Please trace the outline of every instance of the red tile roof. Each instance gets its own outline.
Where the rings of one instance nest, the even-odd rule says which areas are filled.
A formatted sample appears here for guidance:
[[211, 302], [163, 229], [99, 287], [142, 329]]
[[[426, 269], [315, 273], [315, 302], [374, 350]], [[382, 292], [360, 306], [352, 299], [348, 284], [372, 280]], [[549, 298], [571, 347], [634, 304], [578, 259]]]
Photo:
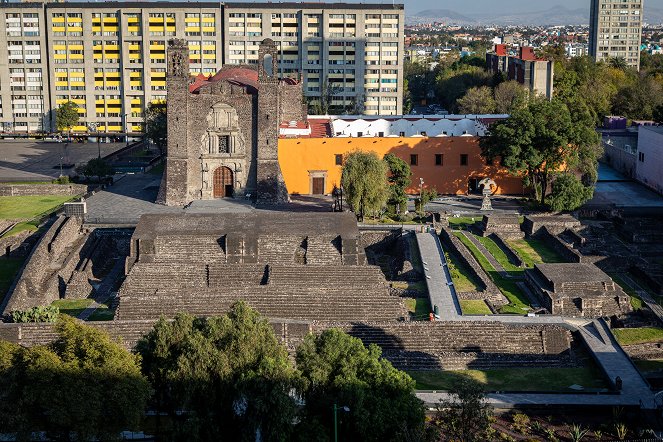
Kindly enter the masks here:
[[[197, 76], [194, 81], [189, 87], [190, 93], [198, 93], [200, 88], [205, 85], [224, 80], [236, 85], [247, 87], [247, 93], [254, 93], [258, 91], [260, 85], [258, 79], [258, 74], [257, 70], [243, 67], [238, 67], [234, 68], [228, 68], [219, 70], [215, 75], [206, 76], [202, 73]], [[298, 84], [297, 80], [292, 78], [285, 78], [280, 80], [281, 84], [294, 85]]]

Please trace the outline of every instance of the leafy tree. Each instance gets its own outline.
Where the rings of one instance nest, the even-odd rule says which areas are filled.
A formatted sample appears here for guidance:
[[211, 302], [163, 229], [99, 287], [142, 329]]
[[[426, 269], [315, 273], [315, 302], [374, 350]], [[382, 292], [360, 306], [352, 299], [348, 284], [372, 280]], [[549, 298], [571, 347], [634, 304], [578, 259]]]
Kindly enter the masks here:
[[151, 102], [145, 112], [145, 134], [146, 138], [156, 145], [162, 156], [167, 145], [167, 106], [165, 101]]
[[132, 354], [115, 342], [104, 332], [63, 317], [59, 321], [56, 327], [58, 338], [52, 345], [26, 348], [0, 342], [0, 418], [2, 432], [16, 433], [17, 440], [32, 440], [31, 436], [34, 431], [43, 431], [49, 440], [61, 441], [78, 440], [118, 440], [122, 430], [136, 429], [144, 413], [150, 391], [147, 381], [140, 373], [140, 358]]
[[407, 207], [407, 200], [406, 189], [410, 186], [411, 180], [411, 170], [408, 164], [394, 154], [386, 154], [384, 159], [389, 169], [389, 175], [388, 179], [389, 185], [389, 197], [387, 203], [389, 209], [391, 213], [396, 214], [400, 213], [402, 209]]
[[384, 206], [387, 200], [388, 193], [387, 170], [387, 163], [379, 158], [376, 153], [355, 151], [348, 154], [344, 162], [341, 180], [346, 200], [361, 220], [368, 213], [377, 214]]
[[623, 71], [629, 68], [629, 67], [624, 57], [613, 57], [608, 60], [608, 62], [609, 66], [616, 69], [623, 70]]
[[588, 137], [586, 128], [580, 126], [571, 120], [571, 115], [567, 106], [558, 100], [549, 101], [543, 98], [533, 98], [527, 106], [513, 113], [509, 119], [496, 122], [491, 126], [489, 135], [481, 139], [480, 144], [483, 155], [489, 158], [501, 157], [503, 163], [512, 174], [523, 176], [525, 183], [533, 188], [536, 198], [543, 204], [550, 178], [566, 163], [580, 156], [580, 147], [591, 141]]
[[487, 404], [485, 392], [481, 384], [471, 379], [463, 378], [453, 384], [448, 392], [451, 396], [449, 400], [439, 403], [435, 421], [447, 439], [460, 442], [481, 442], [489, 439], [486, 434], [489, 427], [490, 406]]
[[490, 114], [494, 112], [496, 108], [496, 105], [491, 88], [483, 86], [469, 89], [465, 95], [457, 101], [458, 110], [462, 114]]
[[[288, 359], [287, 349], [279, 343], [269, 322], [244, 303], [240, 302], [232, 306], [228, 314], [220, 317], [198, 318], [185, 314], [178, 315], [173, 322], [161, 319], [137, 347], [144, 360], [143, 369], [156, 391], [155, 408], [167, 413], [176, 424], [176, 432], [170, 439], [216, 441], [222, 434], [230, 440], [255, 440], [259, 433], [264, 441], [289, 441], [296, 405], [290, 394], [296, 380], [295, 372]], [[178, 410], [186, 410], [183, 416]]]
[[445, 108], [455, 113], [458, 109], [457, 101], [466, 94], [468, 90], [472, 88], [491, 85], [492, 75], [485, 70], [485, 68], [466, 64], [462, 62], [456, 62], [449, 67], [440, 71], [436, 77], [436, 93]]
[[379, 441], [390, 441], [403, 440], [405, 433], [411, 434], [424, 428], [424, 404], [413, 395], [415, 384], [409, 375], [394, 368], [391, 363], [381, 357], [381, 349], [372, 343], [368, 348], [358, 339], [350, 336], [338, 329], [329, 329], [318, 335], [308, 335], [297, 350], [296, 361], [305, 383], [303, 396], [306, 403], [304, 415], [297, 432], [302, 440], [328, 440], [333, 428], [333, 404], [349, 407], [349, 411], [339, 416], [339, 433], [344, 440]]
[[55, 322], [59, 316], [59, 310], [57, 307], [47, 306], [38, 306], [30, 309], [12, 311], [10, 314], [12, 322], [17, 323], [46, 322]]
[[517, 109], [526, 105], [528, 96], [528, 91], [516, 81], [508, 81], [499, 84], [494, 90], [495, 104], [495, 111], [499, 114], [510, 114]]
[[104, 177], [105, 178], [114, 174], [114, 169], [104, 159], [100, 158], [94, 158], [90, 160], [85, 166], [79, 167], [76, 170], [87, 177], [97, 177], [100, 183]]
[[641, 78], [637, 83], [627, 85], [619, 90], [613, 102], [613, 112], [618, 115], [623, 115], [633, 119], [644, 119], [649, 120], [653, 118], [655, 109], [663, 103], [663, 87], [651, 77]]
[[435, 71], [430, 69], [423, 63], [406, 61], [404, 65], [404, 95], [404, 112], [409, 113], [415, 103], [420, 104], [423, 100], [427, 99], [434, 94], [433, 86], [435, 82]]
[[421, 197], [415, 199], [415, 207], [416, 211], [423, 215], [425, 207], [429, 202], [434, 200], [438, 195], [436, 188], [423, 188], [421, 191]]
[[67, 102], [60, 104], [56, 110], [56, 124], [57, 130], [61, 132], [66, 131], [71, 132], [72, 128], [78, 123], [79, 119], [78, 108], [77, 104], [71, 101], [67, 101]]
[[660, 124], [663, 124], [663, 104], [659, 104], [654, 110], [653, 115], [654, 122], [655, 121]]
[[582, 181], [572, 174], [565, 173], [559, 176], [553, 181], [551, 194], [548, 198], [548, 204], [551, 210], [559, 212], [564, 211], [571, 211], [578, 208], [593, 196], [593, 187], [587, 187], [583, 185]]

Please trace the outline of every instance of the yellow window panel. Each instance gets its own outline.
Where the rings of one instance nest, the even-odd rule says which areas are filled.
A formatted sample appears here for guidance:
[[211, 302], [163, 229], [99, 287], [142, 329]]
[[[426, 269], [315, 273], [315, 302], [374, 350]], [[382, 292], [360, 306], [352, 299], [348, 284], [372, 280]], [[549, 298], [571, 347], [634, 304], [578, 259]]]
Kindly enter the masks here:
[[63, 32], [65, 31], [65, 27], [55, 26], [53, 26], [52, 29], [53, 32]]
[[53, 49], [56, 50], [66, 50], [66, 45], [53, 45]]
[[106, 81], [106, 85], [109, 86], [120, 86], [120, 82], [118, 81]]
[[199, 18], [195, 17], [189, 17], [185, 18], [185, 23], [199, 23]]
[[52, 22], [55, 23], [64, 23], [65, 20], [64, 17], [52, 17]]
[[54, 54], [54, 59], [66, 59], [66, 54]]
[[56, 81], [56, 86], [67, 86], [68, 83], [66, 79], [62, 81]]
[[95, 81], [95, 87], [102, 87], [104, 86], [104, 82], [102, 81]]
[[166, 86], [166, 82], [165, 81], [153, 80], [152, 79], [151, 84], [154, 86]]
[[72, 86], [85, 86], [85, 82], [83, 81], [71, 81], [70, 84]]

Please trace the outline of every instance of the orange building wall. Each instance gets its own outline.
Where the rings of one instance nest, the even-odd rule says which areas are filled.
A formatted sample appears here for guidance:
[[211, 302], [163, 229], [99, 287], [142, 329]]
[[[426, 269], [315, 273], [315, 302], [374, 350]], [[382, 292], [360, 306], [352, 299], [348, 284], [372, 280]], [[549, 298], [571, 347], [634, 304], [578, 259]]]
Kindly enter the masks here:
[[[348, 154], [355, 150], [376, 152], [381, 158], [388, 153], [393, 153], [410, 165], [410, 154], [418, 154], [418, 166], [410, 166], [412, 171], [412, 181], [408, 193], [415, 194], [419, 192], [419, 179], [424, 178], [424, 187], [436, 189], [439, 194], [466, 194], [468, 190], [468, 179], [491, 177], [498, 185], [497, 194], [522, 195], [524, 191], [521, 179], [510, 176], [504, 167], [488, 166], [481, 155], [477, 137], [411, 138], [413, 137], [369, 138], [337, 138], [279, 138], [279, 162], [289, 194], [311, 194], [310, 171], [319, 172], [326, 172], [325, 193], [330, 194], [335, 184], [340, 186], [341, 174], [341, 166], [335, 165], [335, 154]], [[443, 166], [435, 166], [435, 154], [443, 154]], [[460, 166], [460, 154], [468, 154], [468, 166]]]

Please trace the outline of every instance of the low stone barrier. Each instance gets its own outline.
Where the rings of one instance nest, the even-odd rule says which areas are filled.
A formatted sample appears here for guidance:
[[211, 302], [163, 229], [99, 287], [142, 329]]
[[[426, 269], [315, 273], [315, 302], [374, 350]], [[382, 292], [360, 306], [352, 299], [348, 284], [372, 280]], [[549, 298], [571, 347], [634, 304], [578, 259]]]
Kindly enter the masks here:
[[577, 263], [584, 262], [583, 257], [577, 250], [571, 248], [562, 240], [548, 230], [547, 226], [543, 226], [539, 231], [538, 236], [567, 262]]
[[525, 218], [522, 226], [527, 236], [535, 236], [539, 235], [544, 227], [549, 232], [556, 235], [567, 229], [577, 229], [581, 227], [580, 221], [569, 215], [550, 215], [546, 216], [536, 215], [525, 216]]
[[80, 184], [0, 184], [0, 196], [18, 196], [41, 195], [59, 195], [64, 196], [68, 195], [73, 196], [85, 194], [88, 190], [88, 186]]
[[504, 252], [511, 263], [519, 267], [523, 267], [526, 265], [521, 258], [514, 249], [513, 250], [506, 240], [499, 234], [494, 233], [489, 236], [500, 248]]

